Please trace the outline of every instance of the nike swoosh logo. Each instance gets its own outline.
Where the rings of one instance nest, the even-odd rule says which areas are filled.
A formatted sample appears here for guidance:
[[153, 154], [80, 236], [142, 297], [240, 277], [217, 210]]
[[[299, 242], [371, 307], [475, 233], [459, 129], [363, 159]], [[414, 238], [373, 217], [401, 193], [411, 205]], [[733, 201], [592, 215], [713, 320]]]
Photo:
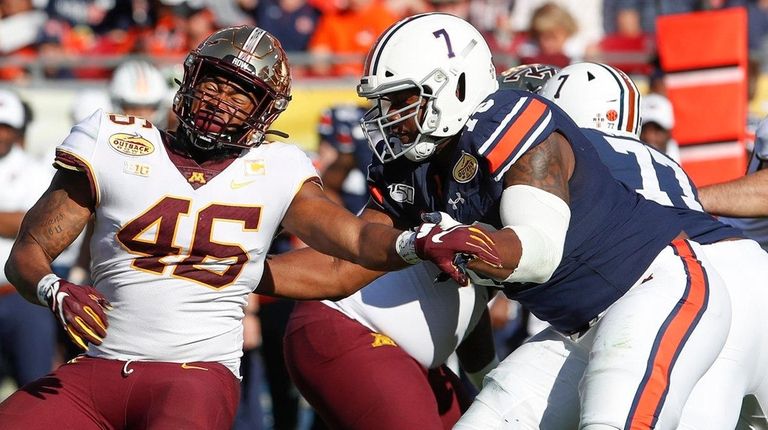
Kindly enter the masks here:
[[187, 369], [187, 370], [191, 369], [200, 370], [205, 370], [205, 371], [209, 370], [209, 369], [202, 367], [191, 365], [186, 364], [188, 363], [182, 363], [181, 366], [182, 369]]
[[442, 243], [442, 242], [441, 238], [447, 234], [451, 232], [451, 230], [446, 230], [448, 231], [443, 231], [434, 235], [431, 240], [435, 243]]
[[231, 188], [234, 189], [238, 189], [247, 186], [256, 181], [255, 179], [251, 180], [242, 181], [238, 181], [233, 179], [230, 184]]

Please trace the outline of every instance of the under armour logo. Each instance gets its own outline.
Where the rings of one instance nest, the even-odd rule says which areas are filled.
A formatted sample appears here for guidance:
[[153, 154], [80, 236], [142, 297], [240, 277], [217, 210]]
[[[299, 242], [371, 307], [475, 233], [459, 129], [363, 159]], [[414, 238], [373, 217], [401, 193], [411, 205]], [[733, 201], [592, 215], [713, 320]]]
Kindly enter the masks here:
[[458, 204], [463, 204], [465, 203], [465, 199], [461, 196], [459, 192], [456, 192], [456, 198], [455, 200], [450, 198], [448, 199], [448, 203], [451, 205], [453, 210], [457, 210], [458, 208]]

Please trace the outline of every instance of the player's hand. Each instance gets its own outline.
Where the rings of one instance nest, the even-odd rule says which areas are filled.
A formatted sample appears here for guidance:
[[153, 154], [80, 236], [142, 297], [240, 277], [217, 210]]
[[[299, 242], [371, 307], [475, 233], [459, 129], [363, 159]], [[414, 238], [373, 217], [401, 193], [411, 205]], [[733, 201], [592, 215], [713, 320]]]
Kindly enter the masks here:
[[495, 244], [482, 227], [465, 225], [459, 223], [446, 214], [442, 213], [428, 213], [421, 218], [426, 222], [420, 226], [415, 237], [414, 247], [416, 255], [420, 258], [431, 261], [458, 283], [465, 286], [469, 284], [469, 279], [462, 265], [457, 264], [456, 254], [464, 254], [482, 261], [489, 265], [499, 267], [501, 266], [501, 260]]
[[46, 303], [70, 337], [72, 341], [86, 351], [88, 342], [99, 345], [105, 336], [108, 323], [105, 311], [111, 309], [111, 305], [104, 296], [93, 287], [75, 284], [59, 278], [49, 279], [39, 287], [38, 296]]

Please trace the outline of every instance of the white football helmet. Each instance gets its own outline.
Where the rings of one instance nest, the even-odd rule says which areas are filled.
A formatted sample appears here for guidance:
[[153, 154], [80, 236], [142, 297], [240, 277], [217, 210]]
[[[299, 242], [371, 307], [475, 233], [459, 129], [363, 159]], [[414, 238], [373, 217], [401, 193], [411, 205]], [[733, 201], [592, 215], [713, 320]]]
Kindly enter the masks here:
[[[478, 105], [498, 88], [490, 49], [480, 33], [469, 23], [455, 16], [441, 13], [428, 13], [408, 17], [393, 25], [381, 35], [368, 54], [363, 75], [357, 89], [358, 95], [374, 101], [374, 106], [366, 115], [362, 122], [369, 143], [380, 160], [386, 162], [404, 155], [412, 161], [420, 161], [430, 156], [442, 139], [458, 134]], [[395, 112], [389, 112], [389, 103], [381, 96], [408, 89], [417, 89], [420, 93], [419, 101]], [[413, 143], [403, 144], [389, 132], [392, 126], [415, 116], [419, 134]], [[384, 142], [377, 142], [383, 136]]]
[[161, 71], [151, 63], [140, 60], [130, 60], [123, 63], [115, 69], [109, 88], [110, 97], [114, 108], [119, 110], [123, 113], [132, 107], [143, 107], [150, 108], [156, 112], [152, 118], [147, 118], [156, 123], [165, 114], [164, 110], [170, 107], [169, 90], [169, 85]]
[[639, 138], [640, 124], [640, 102], [641, 96], [635, 83], [623, 72], [606, 64], [583, 62], [570, 65], [564, 68], [548, 80], [540, 92], [542, 96], [554, 102], [570, 116], [579, 127], [597, 129], [614, 133], [629, 133]]

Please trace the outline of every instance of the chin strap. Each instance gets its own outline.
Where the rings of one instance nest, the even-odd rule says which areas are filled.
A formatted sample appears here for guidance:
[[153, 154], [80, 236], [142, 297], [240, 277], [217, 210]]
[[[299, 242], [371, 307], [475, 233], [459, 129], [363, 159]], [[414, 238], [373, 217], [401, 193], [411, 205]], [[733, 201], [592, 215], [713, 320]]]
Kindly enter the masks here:
[[264, 132], [264, 134], [269, 134], [276, 135], [283, 138], [289, 138], [289, 134], [286, 133], [278, 130], [274, 130], [270, 129]]

